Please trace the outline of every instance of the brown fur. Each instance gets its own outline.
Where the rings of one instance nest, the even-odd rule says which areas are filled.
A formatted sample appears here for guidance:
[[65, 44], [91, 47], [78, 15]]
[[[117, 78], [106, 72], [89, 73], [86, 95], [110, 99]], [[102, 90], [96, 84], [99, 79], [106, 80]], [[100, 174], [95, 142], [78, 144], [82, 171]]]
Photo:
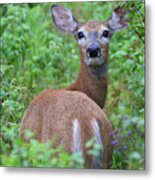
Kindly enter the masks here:
[[77, 80], [68, 87], [67, 90], [78, 91], [84, 92], [86, 94], [102, 108], [104, 106], [107, 93], [108, 83], [108, 76], [105, 76], [98, 79], [98, 78], [92, 75], [87, 66], [83, 63], [81, 63], [81, 69], [79, 74]]
[[101, 168], [109, 168], [111, 162], [112, 148], [110, 144], [111, 140], [109, 134], [112, 130], [111, 124], [102, 110], [97, 106], [95, 102], [94, 102], [83, 93], [75, 91], [71, 92], [60, 90], [45, 90], [32, 101], [27, 110], [22, 121], [20, 129], [20, 134], [23, 138], [23, 133], [25, 129], [29, 129], [34, 131], [36, 135], [36, 139], [43, 143], [50, 139], [55, 138], [55, 145], [60, 145], [64, 147], [67, 152], [71, 153], [72, 141], [72, 123], [76, 118], [79, 121], [81, 129], [81, 135], [83, 154], [86, 161], [86, 168], [91, 168], [91, 157], [88, 156], [84, 147], [86, 142], [93, 137], [91, 122], [95, 117], [99, 125], [101, 133], [102, 141], [104, 145], [104, 151], [102, 164]]
[[96, 20], [90, 20], [86, 22], [83, 27], [84, 27], [85, 30], [89, 32], [90, 31], [98, 31], [100, 28], [105, 27], [107, 26], [103, 23]]

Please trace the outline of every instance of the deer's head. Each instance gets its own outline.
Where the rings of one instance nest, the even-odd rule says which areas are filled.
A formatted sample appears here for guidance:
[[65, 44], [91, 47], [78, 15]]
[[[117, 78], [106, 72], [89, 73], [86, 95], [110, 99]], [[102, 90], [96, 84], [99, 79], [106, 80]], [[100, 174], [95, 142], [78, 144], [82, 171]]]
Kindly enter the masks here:
[[73, 35], [77, 41], [80, 47], [80, 52], [82, 57], [81, 59], [83, 63], [92, 69], [93, 68], [94, 68], [102, 66], [107, 59], [107, 54], [109, 40], [114, 32], [121, 30], [127, 27], [127, 23], [125, 19], [125, 17], [126, 11], [121, 8], [122, 7], [118, 7], [113, 11], [112, 15], [107, 21], [103, 22], [98, 21], [94, 20], [88, 21], [84, 24], [79, 24], [75, 19], [72, 14], [70, 10], [67, 9], [57, 5], [54, 5], [51, 7], [52, 11], [52, 15], [54, 23], [58, 29], [62, 32], [67, 33], [69, 33]]

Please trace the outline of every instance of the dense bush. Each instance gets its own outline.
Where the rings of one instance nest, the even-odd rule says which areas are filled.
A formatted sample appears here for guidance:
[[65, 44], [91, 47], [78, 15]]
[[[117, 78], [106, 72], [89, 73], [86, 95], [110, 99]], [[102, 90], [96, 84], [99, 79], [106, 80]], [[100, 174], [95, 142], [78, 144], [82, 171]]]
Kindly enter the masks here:
[[[1, 28], [0, 32], [1, 40], [1, 88], [0, 95], [1, 117], [1, 165], [6, 166], [12, 166], [63, 167], [83, 167], [83, 160], [79, 154], [70, 156], [60, 148], [56, 149], [51, 148], [50, 143], [44, 144], [40, 144], [36, 141], [32, 139], [29, 143], [24, 143], [18, 136], [18, 129], [23, 115], [30, 101], [45, 88], [62, 88], [68, 86], [75, 78], [79, 70], [79, 58], [77, 45], [71, 36], [67, 35], [61, 35], [55, 28], [51, 22], [50, 3], [44, 4], [31, 4], [1, 5]], [[123, 5], [132, 12], [129, 13], [129, 26], [127, 29], [117, 33], [112, 37], [109, 49], [109, 90], [106, 102], [105, 110], [109, 118], [112, 122], [114, 130], [111, 134], [115, 139], [111, 142], [114, 148], [112, 169], [144, 169], [144, 141], [145, 137], [144, 128], [144, 5], [141, 1], [133, 3], [123, 2], [98, 2], [60, 3], [71, 9], [79, 22], [84, 22], [89, 19], [93, 19], [106, 20], [111, 14], [113, 8], [119, 5]], [[57, 158], [48, 159], [56, 152], [60, 153]]]

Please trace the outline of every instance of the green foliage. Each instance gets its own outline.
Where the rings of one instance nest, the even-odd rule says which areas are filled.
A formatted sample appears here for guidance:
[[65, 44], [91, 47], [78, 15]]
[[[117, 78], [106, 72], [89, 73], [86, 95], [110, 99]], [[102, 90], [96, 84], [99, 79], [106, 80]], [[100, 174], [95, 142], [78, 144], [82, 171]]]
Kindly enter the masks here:
[[80, 152], [79, 153], [75, 153], [71, 155], [65, 152], [61, 147], [53, 148], [52, 149], [52, 144], [51, 142], [43, 143], [45, 144], [40, 143], [31, 137], [33, 137], [33, 133], [27, 130], [26, 133], [26, 137], [29, 137], [29, 143], [25, 143], [21, 138], [17, 137], [15, 138], [17, 139], [12, 140], [12, 149], [11, 153], [6, 151], [7, 147], [6, 148], [6, 144], [2, 144], [2, 150], [7, 153], [3, 153], [5, 154], [1, 155], [1, 159], [3, 166], [28, 167], [46, 167], [73, 168], [83, 168], [84, 161]]
[[93, 138], [91, 139], [87, 142], [86, 142], [85, 146], [87, 150], [87, 153], [90, 155], [94, 156], [98, 156], [100, 153], [100, 151], [104, 151], [104, 147], [100, 144], [95, 143], [95, 139]]
[[[113, 125], [116, 130], [115, 136], [120, 136], [119, 138], [115, 137], [118, 141], [114, 152], [113, 159], [113, 168], [118, 169], [118, 168], [129, 169], [144, 169], [144, 141], [145, 137], [144, 130], [144, 80], [144, 20], [144, 4], [141, 2], [137, 3], [132, 3], [134, 4], [126, 3], [124, 5], [126, 9], [127, 7], [130, 11], [128, 18], [130, 19], [128, 28], [124, 31], [120, 32], [112, 37], [110, 47], [109, 76], [110, 80], [109, 87], [109, 92], [107, 100], [106, 109], [108, 112], [109, 119], [113, 121]], [[123, 149], [121, 144], [123, 142], [123, 146], [127, 148]], [[130, 132], [130, 137], [127, 136], [128, 132]], [[118, 40], [121, 39], [121, 41]]]
[[[70, 167], [83, 168], [83, 161], [80, 154], [74, 154], [71, 156], [59, 148], [51, 148], [51, 143], [41, 144], [32, 139], [29, 143], [23, 142], [18, 136], [18, 129], [25, 110], [32, 99], [45, 88], [62, 88], [68, 86], [75, 78], [79, 70], [79, 58], [77, 45], [70, 35], [61, 35], [51, 22], [50, 3], [44, 4], [29, 4], [1, 5], [1, 26], [0, 31], [1, 41], [1, 62], [0, 75], [1, 85], [0, 96], [1, 118], [1, 157], [3, 166], [11, 166], [64, 167]], [[140, 1], [133, 2], [94, 2], [60, 3], [71, 9], [79, 22], [84, 22], [89, 19], [93, 19], [106, 20], [111, 15], [112, 9], [119, 5], [124, 5], [124, 7], [130, 10], [129, 17], [129, 27], [126, 29], [113, 35], [109, 48], [109, 90], [105, 110], [115, 129], [112, 135], [115, 139], [112, 143], [114, 147], [113, 161], [112, 168], [117, 169], [144, 169], [144, 140], [145, 136], [144, 129], [144, 38], [144, 4]], [[88, 152], [95, 154], [100, 147], [94, 145], [96, 149]], [[88, 150], [92, 145], [92, 141], [86, 144]], [[52, 155], [56, 153], [60, 154], [56, 158]]]

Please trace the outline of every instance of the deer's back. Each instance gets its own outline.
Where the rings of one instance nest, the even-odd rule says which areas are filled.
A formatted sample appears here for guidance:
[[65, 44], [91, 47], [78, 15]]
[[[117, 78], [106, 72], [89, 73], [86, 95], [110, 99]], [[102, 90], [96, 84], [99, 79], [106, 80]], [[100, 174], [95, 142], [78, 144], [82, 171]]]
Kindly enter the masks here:
[[27, 110], [22, 121], [20, 129], [20, 134], [22, 135], [24, 129], [30, 129], [34, 131], [36, 135], [36, 139], [37, 139], [41, 142], [45, 142], [50, 139], [55, 139], [55, 145], [60, 145], [64, 147], [68, 152], [74, 151], [73, 142], [74, 136], [74, 132], [76, 135], [76, 128], [80, 128], [78, 137], [74, 138], [79, 138], [81, 150], [85, 153], [85, 144], [88, 140], [94, 136], [93, 122], [97, 122], [97, 126], [99, 127], [99, 133], [104, 144], [108, 146], [105, 150], [110, 153], [109, 157], [111, 157], [111, 147], [109, 150], [109, 144], [111, 140], [110, 136], [108, 135], [111, 130], [111, 125], [109, 121], [101, 108], [86, 95], [83, 93], [76, 91], [51, 90], [50, 90], [45, 90], [32, 101]]

